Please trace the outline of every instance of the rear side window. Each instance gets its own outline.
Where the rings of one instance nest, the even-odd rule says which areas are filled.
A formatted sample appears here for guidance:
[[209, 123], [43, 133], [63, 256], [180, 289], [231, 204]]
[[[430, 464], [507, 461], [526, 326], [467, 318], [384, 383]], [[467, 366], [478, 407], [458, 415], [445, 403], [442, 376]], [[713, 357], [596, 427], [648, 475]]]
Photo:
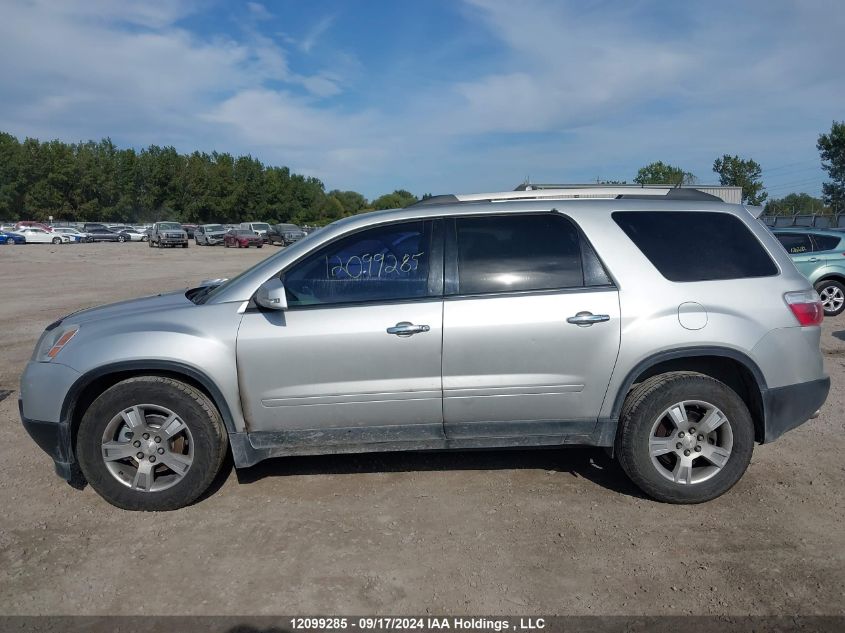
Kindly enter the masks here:
[[575, 226], [567, 219], [553, 214], [531, 215], [515, 215], [460, 218], [455, 219], [457, 248], [458, 294], [472, 294], [580, 287], [585, 285], [579, 234]]
[[833, 236], [823, 235], [814, 235], [813, 240], [816, 244], [816, 250], [821, 251], [833, 250], [838, 247], [841, 241], [841, 238]]
[[813, 250], [812, 242], [809, 236], [805, 234], [789, 234], [779, 233], [775, 235], [787, 252], [791, 255], [798, 255], [809, 252]]
[[740, 219], [727, 213], [709, 212], [639, 212], [621, 211], [612, 213], [613, 219], [666, 279], [677, 282], [687, 282], [762, 277], [776, 275], [779, 271], [768, 254], [754, 235]]

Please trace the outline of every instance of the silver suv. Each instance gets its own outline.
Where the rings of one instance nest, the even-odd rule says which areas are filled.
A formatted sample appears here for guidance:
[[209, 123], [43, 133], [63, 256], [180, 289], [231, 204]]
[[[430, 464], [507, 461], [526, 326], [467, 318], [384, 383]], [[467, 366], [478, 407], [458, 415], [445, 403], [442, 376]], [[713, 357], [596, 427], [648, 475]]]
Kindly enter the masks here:
[[726, 492], [746, 471], [755, 442], [770, 442], [815, 415], [830, 390], [819, 347], [822, 308], [818, 296], [775, 238], [745, 206], [727, 204], [700, 192], [671, 189], [546, 190], [436, 197], [410, 207], [344, 218], [227, 281], [77, 312], [47, 326], [22, 377], [20, 407], [24, 425], [67, 480], [83, 478], [113, 505], [134, 510], [169, 510], [192, 502], [209, 487], [229, 451], [237, 468], [279, 456], [381, 451], [535, 447], [577, 444], [607, 447], [631, 479], [652, 498], [673, 503], [700, 503]]

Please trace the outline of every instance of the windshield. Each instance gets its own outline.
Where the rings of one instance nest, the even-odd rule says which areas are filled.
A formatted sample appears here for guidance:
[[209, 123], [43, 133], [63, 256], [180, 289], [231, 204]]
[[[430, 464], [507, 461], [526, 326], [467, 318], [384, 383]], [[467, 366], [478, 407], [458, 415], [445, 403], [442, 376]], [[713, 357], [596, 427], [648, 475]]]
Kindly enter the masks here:
[[224, 229], [222, 225], [216, 224], [212, 224], [208, 225], [204, 225], [204, 227], [205, 231], [210, 232], [215, 232], [224, 231]]
[[294, 224], [279, 224], [276, 229], [280, 232], [301, 232], [301, 228]]
[[269, 224], [265, 223], [252, 223], [252, 225], [253, 229], [258, 230], [263, 230], [265, 231], [269, 229]]
[[181, 230], [182, 228], [179, 223], [171, 222], [164, 222], [159, 224], [159, 230]]
[[240, 230], [236, 230], [235, 229], [234, 234], [239, 235], [251, 236], [255, 236], [255, 232], [248, 230], [242, 229]]

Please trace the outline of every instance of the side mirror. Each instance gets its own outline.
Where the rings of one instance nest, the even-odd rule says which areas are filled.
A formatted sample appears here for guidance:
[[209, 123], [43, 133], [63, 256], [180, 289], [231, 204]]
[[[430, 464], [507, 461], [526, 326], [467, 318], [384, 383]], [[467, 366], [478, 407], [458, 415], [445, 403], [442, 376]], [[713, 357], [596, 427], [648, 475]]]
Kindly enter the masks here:
[[255, 303], [260, 307], [273, 310], [286, 310], [288, 306], [287, 303], [286, 294], [284, 286], [280, 279], [276, 278], [272, 278], [261, 285], [254, 296]]

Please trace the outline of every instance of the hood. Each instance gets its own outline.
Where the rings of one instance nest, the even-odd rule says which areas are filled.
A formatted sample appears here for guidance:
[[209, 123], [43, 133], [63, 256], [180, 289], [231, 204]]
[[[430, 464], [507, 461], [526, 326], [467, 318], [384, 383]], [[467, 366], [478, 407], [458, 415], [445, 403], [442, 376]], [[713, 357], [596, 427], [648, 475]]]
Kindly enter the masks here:
[[185, 296], [185, 291], [181, 290], [162, 294], [123, 301], [102, 306], [86, 309], [71, 314], [61, 319], [62, 323], [73, 324], [80, 324], [88, 322], [124, 316], [136, 316], [182, 306], [192, 305], [191, 301]]

